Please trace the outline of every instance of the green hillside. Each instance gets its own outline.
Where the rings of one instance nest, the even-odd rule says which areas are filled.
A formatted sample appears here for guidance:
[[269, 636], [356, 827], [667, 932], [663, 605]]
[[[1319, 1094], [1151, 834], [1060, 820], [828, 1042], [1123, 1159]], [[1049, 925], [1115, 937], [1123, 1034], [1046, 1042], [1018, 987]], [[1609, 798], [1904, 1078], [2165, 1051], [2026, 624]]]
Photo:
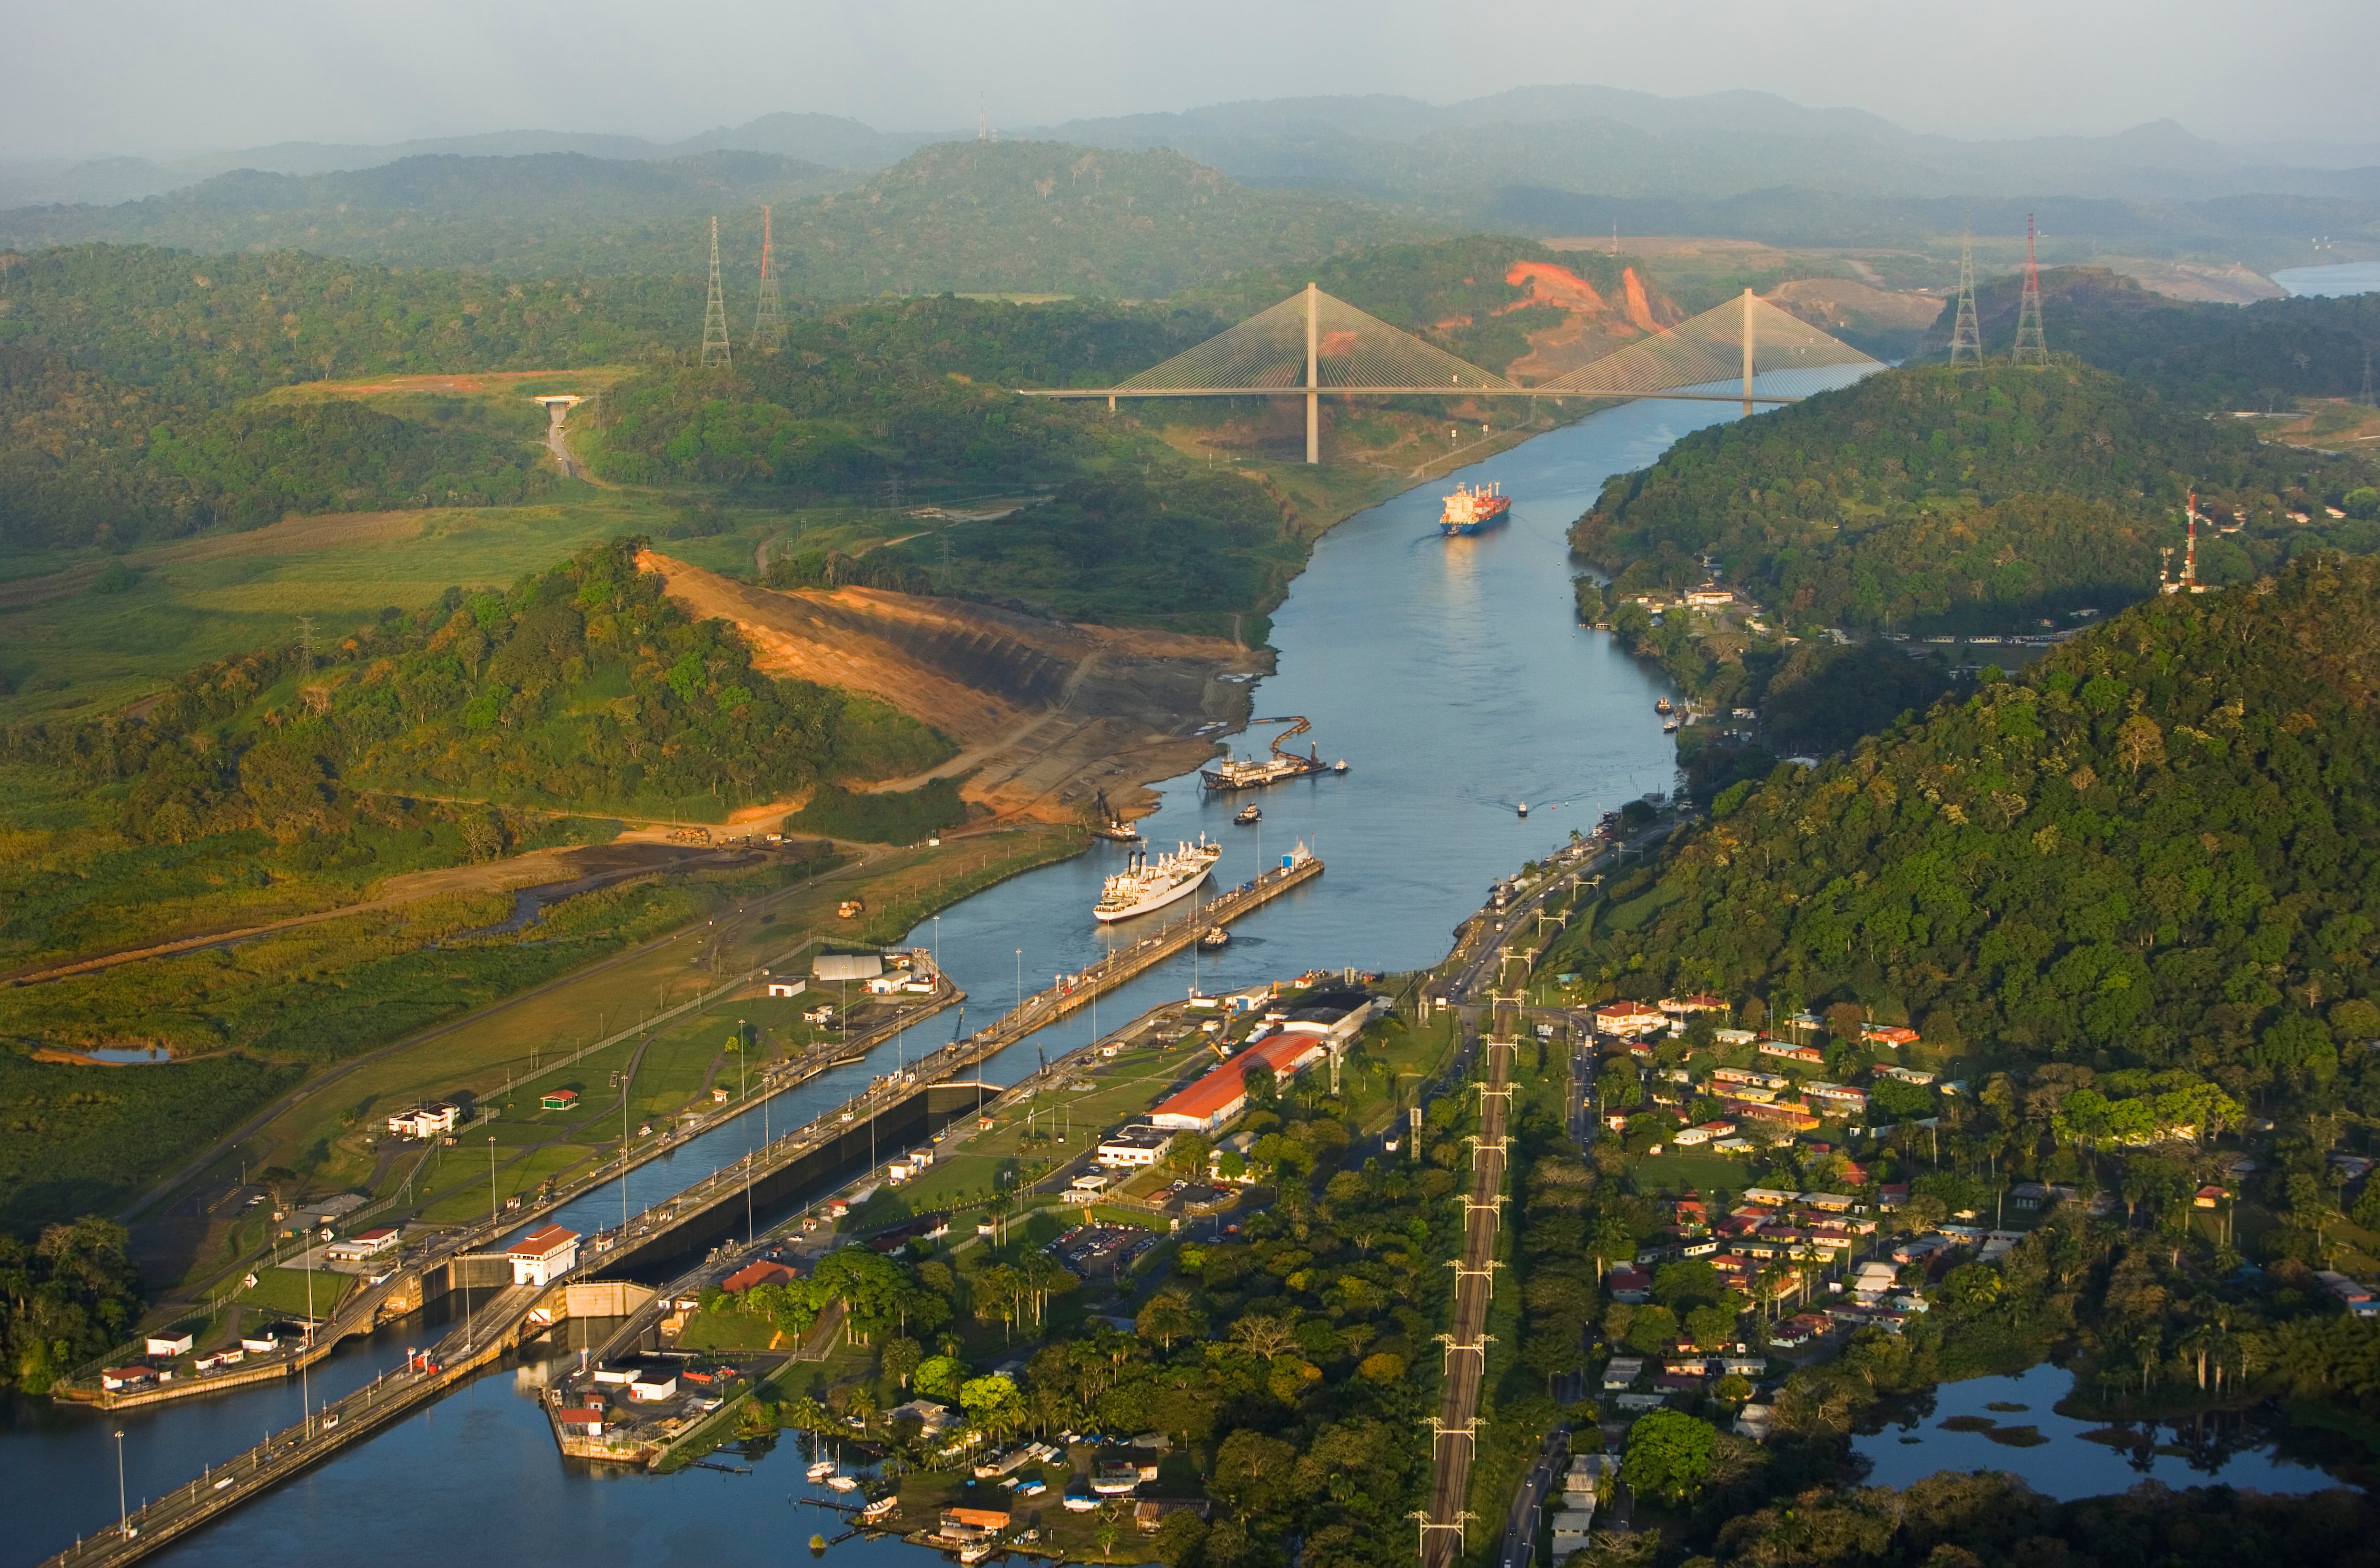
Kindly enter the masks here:
[[2380, 773], [2380, 730], [2371, 722], [2380, 650], [2380, 561], [2312, 555], [2266, 583], [2212, 595], [2161, 597], [2048, 657], [2018, 680], [2001, 680], [1864, 742], [1840, 760], [1734, 787], [1662, 865], [1612, 887], [1614, 914], [1563, 938], [1563, 962], [1630, 995], [1655, 996], [1687, 988], [1768, 997], [1771, 1011], [1851, 1001], [1882, 1018], [1922, 1019], [1928, 1036], [1963, 1043], [1976, 1068], [2071, 1061], [2105, 1070], [2188, 1068], [2240, 1096], [2329, 1092], [2367, 1111], [2380, 1109], [2380, 1075], [2342, 1044], [2379, 1035], [2380, 818], [2368, 804]]
[[1305, 192], [1251, 189], [1173, 152], [1106, 151], [1029, 141], [933, 144], [849, 189], [852, 176], [771, 154], [716, 151], [669, 161], [606, 161], [566, 152], [505, 157], [423, 156], [366, 170], [298, 176], [235, 172], [178, 193], [111, 207], [32, 208], [0, 215], [0, 242], [29, 249], [101, 241], [215, 251], [298, 249], [385, 265], [488, 271], [526, 277], [640, 274], [699, 279], [708, 260], [708, 218], [719, 216], [735, 320], [748, 320], [757, 277], [762, 203], [774, 203], [778, 267], [789, 293], [829, 299], [881, 293], [1023, 292], [1155, 297], [1238, 271], [1322, 258], [1351, 247], [1435, 232], [1440, 225]]
[[2318, 454], [2262, 444], [2243, 427], [2184, 413], [2119, 376], [2069, 363], [2045, 369], [1937, 368], [1888, 371], [1764, 416], [1701, 430], [1676, 443], [1653, 468], [1614, 477], [1572, 532], [1573, 547], [1628, 592], [1688, 585], [1703, 576], [1699, 555], [1715, 551], [1728, 578], [1796, 623], [2019, 629], [2045, 613], [2141, 593], [2155, 580], [2156, 545], [2179, 543], [2181, 501], [2194, 488], [2211, 510], [2244, 519], [2244, 530], [2202, 550], [2202, 577], [2212, 582], [2240, 580], [2310, 544], [2372, 549], [2380, 537], [2361, 521], [2334, 531], [2294, 525], [2289, 512], [2320, 513], [2362, 483], [2361, 470]]
[[[2137, 381], [2184, 408], [2219, 410], [2288, 408], [2299, 398], [2349, 398], [2362, 395], [2371, 349], [2380, 344], [2380, 295], [2289, 297], [2240, 306], [2180, 301], [2144, 289], [2136, 281], [2096, 268], [2064, 268], [2042, 273], [2046, 329], [2055, 348]], [[2003, 344], [2012, 337], [2021, 284], [2013, 276], [1984, 283], [1977, 290], [1977, 312], [1986, 344]], [[1924, 359], [1947, 357], [1948, 313], [1919, 351]]]

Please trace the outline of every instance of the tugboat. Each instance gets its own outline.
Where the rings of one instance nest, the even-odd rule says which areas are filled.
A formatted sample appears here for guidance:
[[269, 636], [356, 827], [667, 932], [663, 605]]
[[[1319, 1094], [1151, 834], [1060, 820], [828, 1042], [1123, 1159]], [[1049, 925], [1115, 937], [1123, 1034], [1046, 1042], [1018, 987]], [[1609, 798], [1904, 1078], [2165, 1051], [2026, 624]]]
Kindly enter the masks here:
[[1673, 705], [1668, 697], [1664, 696], [1657, 699], [1655, 706], [1656, 713], [1666, 716], [1673, 713]]
[[1200, 949], [1209, 951], [1218, 950], [1228, 945], [1231, 939], [1228, 930], [1220, 924], [1208, 927], [1199, 939], [1197, 945]]
[[1476, 488], [1459, 483], [1455, 492], [1446, 498], [1441, 516], [1441, 534], [1447, 537], [1468, 536], [1507, 521], [1512, 504], [1511, 498], [1500, 493], [1500, 484], [1493, 482]]
[[1529, 812], [1528, 802], [1523, 802], [1517, 804], [1517, 815], [1522, 818], [1526, 818]]
[[1240, 826], [1254, 825], [1261, 820], [1262, 814], [1260, 808], [1252, 802], [1235, 814], [1233, 821]]
[[1143, 838], [1134, 826], [1114, 811], [1101, 789], [1096, 796], [1096, 822], [1090, 832], [1096, 838], [1119, 843], [1139, 843]]

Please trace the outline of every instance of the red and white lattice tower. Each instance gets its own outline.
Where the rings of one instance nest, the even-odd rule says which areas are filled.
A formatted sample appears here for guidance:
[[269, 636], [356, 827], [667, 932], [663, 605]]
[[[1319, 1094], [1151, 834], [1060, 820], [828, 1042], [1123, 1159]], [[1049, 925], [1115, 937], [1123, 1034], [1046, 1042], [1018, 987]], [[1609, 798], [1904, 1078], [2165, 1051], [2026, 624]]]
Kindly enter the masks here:
[[755, 348], [764, 354], [775, 354], [783, 347], [783, 327], [778, 281], [772, 264], [771, 209], [763, 205], [763, 235], [759, 297], [752, 342]]
[[2033, 214], [2028, 214], [2027, 251], [2015, 337], [2010, 353], [2011, 365], [2047, 366], [2049, 359], [2043, 326], [2035, 246], [2036, 235]]

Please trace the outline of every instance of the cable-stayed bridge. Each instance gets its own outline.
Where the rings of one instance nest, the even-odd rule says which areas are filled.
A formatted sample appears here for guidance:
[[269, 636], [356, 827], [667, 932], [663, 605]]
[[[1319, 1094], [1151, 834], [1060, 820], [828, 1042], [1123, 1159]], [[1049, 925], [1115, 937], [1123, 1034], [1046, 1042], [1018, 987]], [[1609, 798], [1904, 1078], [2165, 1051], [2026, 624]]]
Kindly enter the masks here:
[[1748, 416], [1756, 404], [1790, 403], [1840, 380], [1816, 374], [1849, 367], [1883, 367], [1875, 358], [1746, 291], [1734, 299], [1555, 378], [1525, 386], [1475, 366], [1309, 284], [1306, 289], [1202, 343], [1107, 389], [1024, 389], [1023, 395], [1060, 398], [1148, 398], [1196, 396], [1302, 396], [1305, 399], [1307, 463], [1318, 463], [1320, 396], [1563, 396], [1737, 401]]

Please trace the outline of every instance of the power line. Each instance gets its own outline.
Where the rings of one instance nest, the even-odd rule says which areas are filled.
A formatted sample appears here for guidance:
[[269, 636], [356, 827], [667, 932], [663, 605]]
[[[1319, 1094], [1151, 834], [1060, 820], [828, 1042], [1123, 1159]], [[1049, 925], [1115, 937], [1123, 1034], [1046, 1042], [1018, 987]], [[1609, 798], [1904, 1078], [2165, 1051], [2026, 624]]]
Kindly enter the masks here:
[[717, 218], [711, 218], [709, 282], [703, 336], [698, 363], [705, 368], [715, 363], [723, 366], [732, 365], [732, 359], [721, 278]]

